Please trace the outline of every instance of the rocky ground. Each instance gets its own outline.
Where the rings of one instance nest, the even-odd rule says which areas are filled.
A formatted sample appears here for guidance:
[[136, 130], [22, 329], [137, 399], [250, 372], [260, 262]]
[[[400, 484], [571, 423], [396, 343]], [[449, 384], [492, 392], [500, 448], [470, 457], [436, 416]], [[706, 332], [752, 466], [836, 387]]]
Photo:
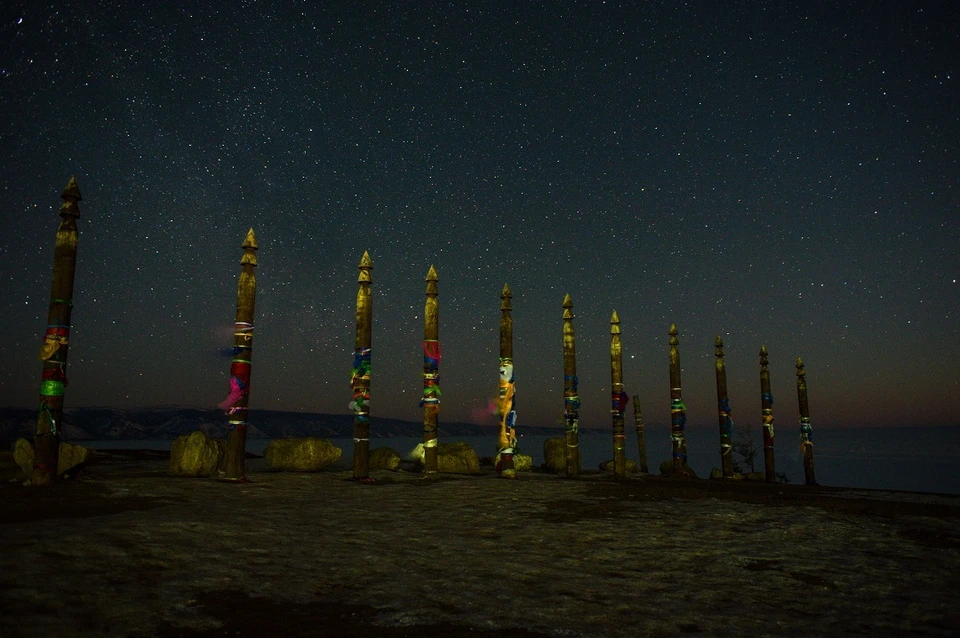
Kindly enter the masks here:
[[476, 476], [448, 475], [427, 482], [415, 474], [379, 471], [372, 485], [354, 483], [345, 464], [313, 474], [269, 472], [261, 458], [247, 461], [248, 484], [169, 477], [164, 453], [105, 451], [79, 475], [50, 488], [27, 488], [18, 483], [10, 452], [0, 452], [0, 636], [98, 635], [133, 636], [667, 636], [698, 633], [708, 635], [956, 635], [960, 630], [960, 497], [788, 485], [634, 476], [619, 482], [595, 472], [575, 482], [540, 472], [522, 473], [519, 481], [498, 480], [490, 469]]

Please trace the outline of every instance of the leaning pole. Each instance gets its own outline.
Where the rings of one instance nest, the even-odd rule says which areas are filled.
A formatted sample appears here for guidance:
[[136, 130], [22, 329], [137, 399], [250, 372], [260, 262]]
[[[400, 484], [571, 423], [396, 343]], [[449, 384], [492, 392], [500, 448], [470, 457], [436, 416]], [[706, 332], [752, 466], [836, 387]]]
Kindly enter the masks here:
[[39, 486], [53, 485], [56, 481], [65, 388], [67, 384], [66, 374], [78, 238], [77, 219], [80, 215], [78, 203], [82, 198], [75, 178], [71, 177], [60, 197], [63, 201], [58, 212], [61, 219], [56, 235], [51, 291], [46, 331], [40, 357], [43, 362], [41, 380], [34, 458], [30, 485]]
[[498, 454], [497, 471], [502, 478], [516, 479], [513, 456], [515, 452], [516, 440], [515, 426], [516, 422], [513, 353], [513, 335], [511, 298], [512, 294], [506, 283], [501, 293], [500, 343], [498, 415], [499, 419]]
[[234, 346], [230, 372], [231, 393], [221, 406], [226, 412], [230, 429], [227, 440], [224, 459], [225, 481], [245, 482], [245, 446], [248, 424], [248, 408], [250, 389], [256, 284], [255, 268], [258, 264], [256, 253], [258, 247], [254, 231], [250, 227], [242, 245], [241, 270], [238, 286], [234, 333]]
[[671, 435], [673, 451], [673, 460], [674, 472], [685, 472], [687, 464], [687, 447], [685, 438], [686, 408], [682, 400], [682, 393], [678, 346], [678, 331], [674, 323], [669, 329], [669, 367], [671, 410]]
[[353, 401], [351, 405], [354, 412], [354, 446], [353, 479], [365, 482], [369, 480], [370, 393], [372, 306], [371, 288], [372, 280], [371, 273], [372, 263], [369, 253], [364, 251], [359, 265], [358, 290], [356, 304], [356, 317], [355, 350], [351, 383], [353, 391]]
[[800, 451], [802, 456], [806, 485], [817, 485], [814, 469], [812, 427], [810, 418], [804, 365], [802, 359], [798, 357], [796, 364], [797, 385], [800, 420]]
[[440, 405], [440, 383], [439, 379], [440, 347], [438, 332], [438, 275], [433, 265], [431, 265], [426, 276], [426, 297], [424, 313], [423, 372], [423, 396], [421, 402], [423, 412], [424, 477], [433, 477], [437, 475], [438, 416]]
[[761, 389], [763, 441], [765, 472], [765, 481], [772, 482], [776, 481], [774, 446], [775, 432], [774, 434], [773, 399], [770, 383], [770, 377], [768, 367], [768, 355], [765, 345], [761, 345], [760, 362], [761, 368], [760, 373]]
[[620, 338], [620, 320], [615, 309], [610, 319], [611, 329], [610, 359], [611, 379], [611, 410], [614, 458], [614, 473], [616, 477], [626, 477], [625, 439], [624, 412], [627, 402], [627, 395], [624, 391], [624, 385], [622, 379], [622, 350]]
[[568, 478], [578, 479], [580, 475], [581, 465], [579, 443], [579, 412], [580, 402], [578, 394], [578, 380], [576, 366], [576, 356], [575, 335], [573, 323], [574, 316], [572, 311], [573, 305], [570, 295], [566, 294], [562, 302], [563, 312], [563, 356], [564, 378], [564, 413], [566, 440], [566, 473]]
[[724, 478], [733, 478], [734, 474], [732, 458], [732, 435], [733, 423], [728, 395], [722, 338], [718, 335], [715, 341], [716, 371], [716, 381], [718, 405], [718, 412], [720, 439], [720, 450], [722, 474]]

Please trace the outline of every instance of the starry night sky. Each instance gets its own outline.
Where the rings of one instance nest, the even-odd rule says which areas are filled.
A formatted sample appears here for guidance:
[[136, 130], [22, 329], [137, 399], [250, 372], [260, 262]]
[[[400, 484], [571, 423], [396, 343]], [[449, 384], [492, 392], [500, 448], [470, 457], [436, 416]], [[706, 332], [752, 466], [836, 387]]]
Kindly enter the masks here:
[[759, 348], [768, 347], [778, 434], [796, 437], [795, 359], [805, 359], [814, 427], [957, 424], [960, 411], [960, 3], [762, 2], [418, 2], [386, 3], [240, 2], [83, 2], [3, 3], [0, 37], [0, 406], [36, 406], [60, 191], [74, 174], [83, 194], [66, 406], [213, 405], [227, 394], [241, 242], [252, 225], [260, 245], [251, 408], [346, 413], [350, 403], [357, 265], [365, 249], [373, 258], [372, 417], [420, 418], [424, 277], [432, 263], [440, 274], [442, 420], [495, 423], [487, 407], [497, 388], [499, 295], [505, 281], [513, 291], [518, 424], [559, 425], [563, 407], [561, 299], [569, 292], [575, 305], [582, 428], [610, 425], [609, 318], [615, 308], [621, 318], [626, 393], [639, 395], [647, 424], [669, 423], [668, 328], [677, 324], [689, 425], [717, 427], [713, 338], [723, 336], [733, 417], [760, 428]]

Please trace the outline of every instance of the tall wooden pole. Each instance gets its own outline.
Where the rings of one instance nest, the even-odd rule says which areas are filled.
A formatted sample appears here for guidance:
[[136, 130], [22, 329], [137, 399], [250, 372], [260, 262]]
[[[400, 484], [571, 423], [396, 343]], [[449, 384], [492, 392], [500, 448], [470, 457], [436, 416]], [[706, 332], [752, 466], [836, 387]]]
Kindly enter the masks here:
[[51, 290], [46, 331], [40, 357], [43, 362], [41, 379], [39, 408], [35, 441], [34, 465], [32, 469], [31, 486], [53, 485], [56, 481], [65, 388], [67, 384], [66, 373], [68, 354], [78, 237], [77, 220], [80, 215], [78, 203], [82, 198], [75, 178], [71, 178], [60, 196], [63, 201], [58, 212], [61, 219], [56, 235]]
[[670, 348], [669, 357], [670, 362], [669, 367], [671, 407], [671, 435], [673, 452], [674, 472], [683, 472], [687, 465], [687, 447], [685, 438], [686, 408], [682, 400], [682, 393], [678, 346], [678, 331], [674, 323], [669, 330], [669, 344]]
[[648, 473], [649, 471], [647, 460], [644, 426], [640, 405], [639, 395], [633, 395], [635, 427], [637, 439], [640, 470], [643, 473]]
[[354, 412], [354, 451], [353, 474], [354, 479], [364, 482], [369, 481], [370, 392], [371, 360], [372, 300], [371, 292], [372, 276], [371, 278], [372, 263], [369, 253], [365, 250], [359, 264], [358, 289], [356, 304], [356, 325], [355, 350], [352, 377], [353, 401], [351, 405]]
[[517, 441], [515, 427], [516, 422], [513, 354], [511, 293], [507, 284], [502, 289], [500, 309], [500, 357], [499, 370], [500, 374], [498, 407], [499, 427], [497, 470], [502, 478], [516, 479], [513, 457]]
[[800, 420], [800, 451], [802, 455], [806, 485], [817, 485], [814, 469], [812, 432], [811, 420], [810, 420], [804, 364], [798, 356], [796, 364], [797, 385]]
[[717, 389], [721, 464], [723, 478], [732, 478], [734, 474], [732, 458], [732, 436], [733, 422], [729, 403], [722, 338], [718, 335], [715, 341], [716, 371], [716, 385]]
[[760, 351], [760, 363], [761, 367], [760, 374], [761, 387], [763, 442], [765, 469], [765, 481], [770, 482], [775, 482], [776, 478], [775, 466], [774, 443], [775, 435], [774, 430], [773, 403], [768, 366], [768, 354], [764, 344]]
[[566, 471], [568, 478], [579, 478], [581, 468], [579, 442], [579, 412], [580, 402], [578, 394], [578, 380], [576, 366], [576, 357], [575, 334], [573, 323], [574, 316], [572, 311], [573, 305], [570, 295], [566, 294], [562, 302], [563, 312], [563, 354], [564, 376], [564, 416], [566, 427]]
[[614, 309], [610, 320], [611, 328], [610, 362], [611, 374], [611, 409], [614, 456], [614, 474], [618, 477], [625, 477], [626, 473], [624, 413], [627, 402], [627, 398], [622, 380], [622, 351], [620, 337], [620, 319]]
[[440, 383], [439, 379], [440, 347], [438, 332], [438, 275], [432, 264], [425, 279], [427, 283], [425, 295], [424, 324], [423, 396], [421, 403], [424, 411], [423, 416], [424, 477], [434, 477], [437, 472], [438, 415], [440, 407]]
[[248, 408], [250, 389], [256, 284], [255, 268], [258, 263], [256, 253], [258, 247], [254, 231], [250, 227], [242, 245], [244, 252], [241, 258], [241, 272], [238, 285], [234, 335], [234, 352], [230, 370], [231, 393], [221, 406], [227, 412], [230, 429], [226, 445], [224, 464], [225, 475], [223, 480], [235, 482], [245, 482], [245, 445], [248, 423]]

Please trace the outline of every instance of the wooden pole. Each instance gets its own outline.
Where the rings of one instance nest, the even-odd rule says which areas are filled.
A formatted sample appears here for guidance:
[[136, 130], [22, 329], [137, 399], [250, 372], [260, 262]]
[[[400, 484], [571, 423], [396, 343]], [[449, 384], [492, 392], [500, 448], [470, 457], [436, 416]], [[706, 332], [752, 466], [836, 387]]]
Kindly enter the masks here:
[[620, 319], [614, 309], [610, 320], [611, 328], [610, 362], [611, 374], [611, 394], [612, 400], [611, 407], [614, 459], [614, 474], [618, 477], [626, 477], [624, 413], [627, 402], [627, 398], [622, 380], [622, 351], [620, 337]]
[[669, 342], [670, 349], [669, 356], [670, 362], [669, 366], [671, 409], [671, 435], [673, 450], [674, 471], [679, 473], [685, 471], [687, 464], [687, 449], [685, 437], [686, 408], [682, 400], [682, 394], [679, 356], [677, 347], [679, 344], [677, 327], [672, 323], [669, 332], [670, 337]]
[[732, 458], [732, 438], [733, 422], [729, 403], [722, 338], [718, 335], [715, 341], [716, 371], [716, 380], [718, 404], [721, 465], [723, 478], [732, 478], [734, 474]]
[[564, 415], [566, 427], [566, 471], [568, 478], [579, 478], [581, 468], [579, 442], [578, 427], [580, 401], [578, 394], [578, 380], [576, 366], [576, 357], [575, 334], [573, 323], [574, 316], [572, 312], [573, 305], [570, 295], [566, 294], [562, 302], [563, 312], [563, 355], [564, 377]]
[[372, 308], [371, 281], [372, 262], [369, 253], [365, 250], [359, 264], [358, 289], [356, 304], [356, 323], [355, 350], [351, 385], [353, 390], [353, 401], [351, 405], [354, 412], [354, 445], [353, 478], [362, 482], [370, 482], [369, 473], [370, 399]]
[[806, 485], [817, 485], [814, 469], [812, 429], [809, 413], [807, 390], [804, 364], [798, 356], [796, 364], [797, 385], [800, 420], [800, 451], [802, 455]]
[[238, 283], [237, 304], [235, 316], [234, 349], [230, 372], [231, 393], [221, 405], [226, 411], [230, 428], [227, 440], [224, 461], [225, 481], [238, 482], [245, 482], [245, 445], [248, 423], [248, 408], [250, 389], [256, 284], [255, 268], [258, 264], [256, 253], [258, 246], [253, 229], [250, 227], [242, 245], [244, 252], [241, 258], [241, 272]]
[[645, 440], [644, 423], [641, 412], [639, 395], [633, 395], [634, 409], [635, 427], [637, 439], [640, 470], [643, 474], [649, 472], [647, 457]]
[[423, 396], [421, 403], [424, 411], [423, 416], [424, 471], [424, 477], [434, 477], [437, 473], [438, 416], [441, 396], [439, 376], [440, 346], [438, 331], [438, 275], [433, 265], [431, 265], [425, 279], [427, 283], [424, 316], [424, 331]]
[[82, 198], [75, 178], [71, 177], [60, 197], [64, 200], [58, 213], [61, 219], [56, 235], [51, 290], [46, 331], [39, 359], [43, 361], [34, 456], [31, 480], [33, 486], [53, 485], [57, 480], [64, 396], [67, 383], [66, 377], [78, 238], [77, 220], [80, 215], [78, 203]]
[[517, 441], [515, 427], [516, 422], [515, 399], [515, 388], [513, 359], [512, 318], [511, 293], [507, 284], [502, 289], [500, 309], [500, 355], [499, 370], [500, 374], [498, 407], [499, 429], [497, 471], [502, 478], [516, 479], [513, 457]]
[[774, 483], [776, 479], [774, 445], [775, 432], [774, 434], [773, 399], [770, 384], [770, 379], [768, 367], [768, 354], [764, 344], [760, 351], [760, 361], [761, 369], [760, 373], [762, 408], [762, 417], [763, 439], [765, 470], [765, 481]]

